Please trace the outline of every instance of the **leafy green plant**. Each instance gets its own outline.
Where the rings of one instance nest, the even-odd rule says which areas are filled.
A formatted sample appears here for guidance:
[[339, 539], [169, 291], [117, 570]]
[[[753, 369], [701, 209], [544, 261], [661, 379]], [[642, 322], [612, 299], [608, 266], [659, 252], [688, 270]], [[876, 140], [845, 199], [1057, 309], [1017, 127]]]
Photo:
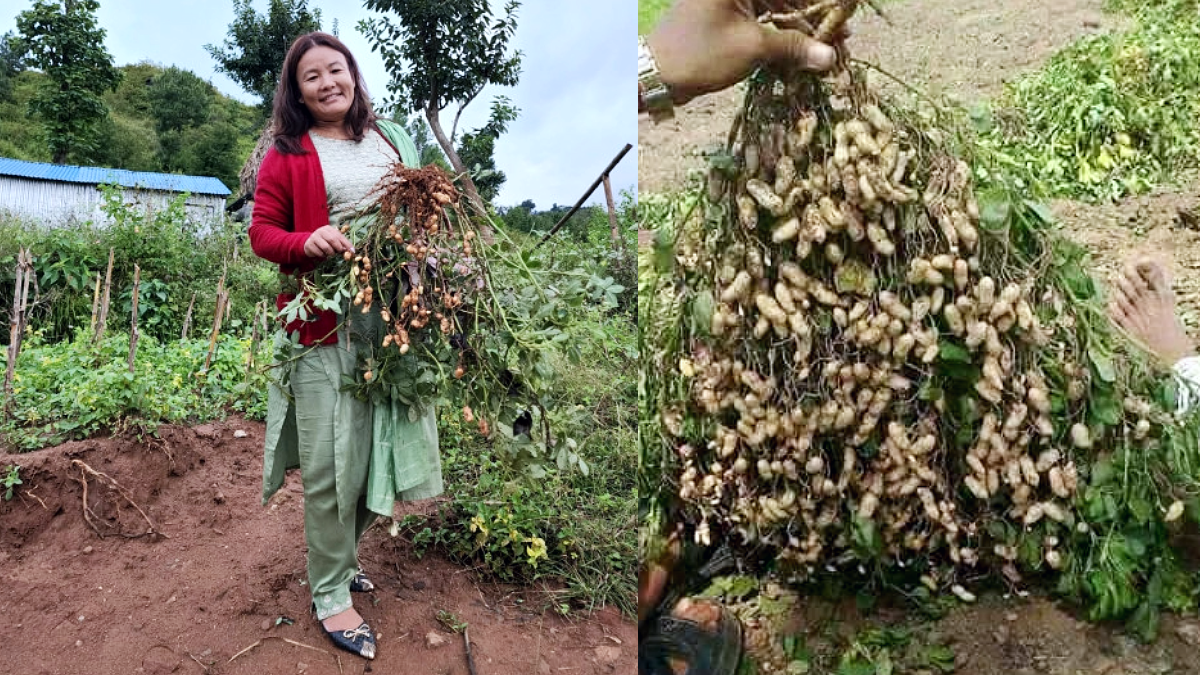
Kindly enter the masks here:
[[445, 610], [439, 610], [436, 615], [438, 622], [452, 632], [457, 634], [461, 633], [467, 628], [468, 624], [453, 613]]
[[[160, 343], [149, 335], [140, 338], [135, 372], [127, 369], [129, 336], [114, 332], [109, 335], [95, 348], [84, 330], [71, 342], [44, 343], [36, 331], [25, 344], [14, 377], [12, 414], [0, 427], [9, 442], [22, 449], [32, 450], [69, 439], [83, 438], [101, 431], [135, 426], [152, 427], [162, 422], [189, 422], [216, 418], [229, 409], [239, 410], [249, 417], [261, 419], [265, 413], [266, 375], [262, 370], [246, 372], [246, 360], [250, 340], [227, 335], [221, 336], [209, 371], [202, 380], [194, 376], [202, 369], [208, 347], [207, 340], [171, 341]], [[260, 345], [259, 363], [268, 363], [268, 346]]]
[[[1096, 199], [1112, 199], [1143, 192], [1153, 186], [1176, 179], [1180, 172], [1200, 167], [1200, 130], [1194, 122], [1200, 112], [1200, 25], [1195, 20], [1195, 1], [1170, 0], [1156, 3], [1139, 3], [1134, 25], [1129, 31], [1086, 36], [1057, 54], [1040, 70], [1011, 84], [992, 113], [983, 110], [975, 117], [984, 133], [983, 143], [996, 149], [1012, 168], [1031, 182], [1042, 182], [1055, 195]], [[1120, 2], [1121, 9], [1132, 7], [1136, 3]]]
[[0, 486], [4, 487], [4, 498], [6, 501], [11, 500], [14, 493], [15, 486], [22, 484], [19, 472], [21, 468], [19, 465], [10, 465], [5, 468], [5, 473], [3, 478], [0, 482]]

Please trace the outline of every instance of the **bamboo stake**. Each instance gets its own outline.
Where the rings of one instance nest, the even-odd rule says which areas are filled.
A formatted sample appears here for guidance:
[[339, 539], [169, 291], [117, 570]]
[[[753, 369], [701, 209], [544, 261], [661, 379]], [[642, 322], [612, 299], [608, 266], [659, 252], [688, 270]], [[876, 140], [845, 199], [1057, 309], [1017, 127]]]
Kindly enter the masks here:
[[135, 264], [135, 273], [133, 285], [130, 342], [130, 349], [128, 357], [128, 368], [131, 373], [135, 372], [135, 359], [137, 344], [139, 336], [138, 323], [138, 316], [140, 273], [140, 266]]
[[5, 409], [6, 416], [10, 411], [12, 402], [13, 389], [12, 385], [15, 373], [15, 368], [23, 335], [25, 323], [25, 316], [28, 295], [29, 277], [32, 272], [32, 257], [27, 249], [21, 248], [18, 255], [13, 304], [10, 313], [10, 339], [7, 352], [7, 363], [4, 383]]
[[100, 295], [101, 279], [100, 273], [98, 271], [94, 288], [93, 301], [89, 330], [94, 336], [97, 323], [98, 317]]
[[110, 252], [105, 279], [103, 294], [99, 317], [94, 338], [94, 343], [99, 345], [106, 327], [107, 316], [110, 304], [111, 284], [113, 264], [114, 262], [114, 249], [110, 247]]
[[181, 333], [181, 341], [187, 339], [191, 325], [193, 309], [196, 297], [196, 292], [193, 292], [193, 294], [186, 312]]
[[225, 288], [225, 281], [226, 273], [223, 269], [223, 274], [219, 281], [217, 292], [216, 310], [215, 310], [213, 326], [210, 338], [210, 343], [204, 366], [201, 372], [206, 374], [211, 364], [212, 358], [214, 354], [221, 326], [224, 310], [227, 303], [228, 294]]

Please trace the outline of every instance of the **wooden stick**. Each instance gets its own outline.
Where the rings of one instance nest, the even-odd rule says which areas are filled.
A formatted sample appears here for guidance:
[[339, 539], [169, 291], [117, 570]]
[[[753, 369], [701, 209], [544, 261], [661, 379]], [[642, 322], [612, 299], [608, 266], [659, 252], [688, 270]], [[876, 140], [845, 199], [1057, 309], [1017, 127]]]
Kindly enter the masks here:
[[114, 262], [114, 249], [110, 247], [110, 253], [107, 268], [99, 317], [94, 338], [94, 343], [99, 344], [102, 339], [106, 326], [107, 316], [110, 304], [112, 271]]
[[212, 358], [214, 354], [221, 325], [223, 311], [225, 307], [227, 299], [227, 294], [225, 290], [225, 283], [226, 273], [224, 269], [218, 284], [216, 307], [214, 317], [213, 328], [210, 337], [210, 343], [204, 366], [201, 372], [206, 374], [211, 364]]
[[583, 204], [588, 198], [615, 167], [632, 147], [628, 142], [624, 147], [610, 163], [596, 180], [572, 208], [568, 213], [564, 215], [557, 224], [552, 227], [534, 247], [536, 248], [545, 242], [558, 231], [569, 218], [581, 208]]
[[277, 636], [265, 636], [254, 643], [243, 649], [231, 657], [227, 662], [227, 664], [262, 644], [265, 640], [274, 639], [278, 639], [292, 645], [320, 652], [329, 655], [331, 653], [326, 650], [315, 647], [296, 641], [290, 639]]
[[94, 288], [93, 302], [89, 330], [94, 335], [97, 323], [98, 317], [100, 295], [101, 279], [100, 273], [98, 271]]
[[138, 323], [139, 288], [140, 282], [140, 266], [135, 264], [135, 273], [132, 296], [131, 328], [130, 339], [130, 348], [128, 358], [128, 368], [131, 373], [135, 372], [135, 359], [137, 344], [139, 336]]
[[623, 242], [618, 225], [609, 174], [603, 175], [603, 184], [607, 203], [609, 223], [610, 225], [613, 248], [618, 251], [623, 249]]
[[192, 319], [192, 314], [197, 292], [193, 292], [193, 294], [186, 312], [181, 333], [181, 341], [187, 339]]
[[477, 672], [471, 651], [471, 650], [468, 632], [468, 627], [464, 624], [463, 631], [463, 635], [469, 672], [472, 675], [477, 675]]
[[11, 411], [13, 389], [12, 385], [15, 374], [15, 369], [23, 334], [29, 281], [28, 277], [32, 270], [32, 259], [27, 249], [21, 248], [18, 254], [13, 303], [10, 312], [10, 341], [8, 346], [4, 390], [5, 401], [4, 406], [6, 415]]

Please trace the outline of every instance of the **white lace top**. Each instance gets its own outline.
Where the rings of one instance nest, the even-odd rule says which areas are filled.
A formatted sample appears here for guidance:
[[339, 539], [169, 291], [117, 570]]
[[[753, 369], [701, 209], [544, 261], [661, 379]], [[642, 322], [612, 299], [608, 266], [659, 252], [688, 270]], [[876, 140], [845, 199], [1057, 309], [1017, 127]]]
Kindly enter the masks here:
[[319, 157], [330, 207], [330, 224], [337, 224], [347, 214], [369, 203], [375, 198], [371, 193], [382, 176], [398, 158], [398, 154], [379, 132], [369, 128], [361, 141], [332, 139], [309, 132]]

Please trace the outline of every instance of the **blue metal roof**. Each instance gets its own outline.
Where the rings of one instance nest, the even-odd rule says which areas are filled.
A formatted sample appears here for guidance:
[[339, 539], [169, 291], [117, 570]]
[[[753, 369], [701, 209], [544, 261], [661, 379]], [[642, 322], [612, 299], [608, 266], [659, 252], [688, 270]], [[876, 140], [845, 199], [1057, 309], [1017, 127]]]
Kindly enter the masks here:
[[85, 167], [32, 162], [0, 157], [0, 175], [37, 179], [92, 184], [110, 183], [126, 187], [222, 196], [228, 195], [232, 192], [217, 178], [133, 171], [100, 167]]

